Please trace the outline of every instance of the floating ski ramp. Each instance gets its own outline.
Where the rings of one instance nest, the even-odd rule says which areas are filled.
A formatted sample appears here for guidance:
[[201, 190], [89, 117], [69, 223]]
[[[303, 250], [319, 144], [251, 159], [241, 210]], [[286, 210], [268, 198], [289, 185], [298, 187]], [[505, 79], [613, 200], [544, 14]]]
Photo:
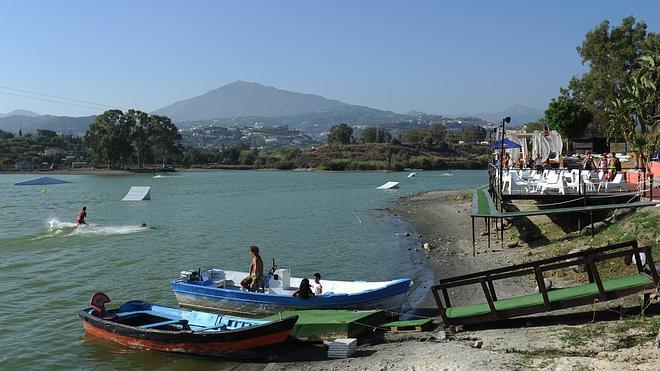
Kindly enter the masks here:
[[386, 183], [376, 189], [399, 189], [399, 182], [388, 182]]
[[69, 183], [71, 182], [55, 178], [49, 177], [40, 177], [33, 179], [29, 180], [15, 183], [15, 185], [47, 185], [60, 184]]
[[150, 187], [146, 186], [132, 186], [122, 200], [123, 201], [137, 201], [150, 200]]

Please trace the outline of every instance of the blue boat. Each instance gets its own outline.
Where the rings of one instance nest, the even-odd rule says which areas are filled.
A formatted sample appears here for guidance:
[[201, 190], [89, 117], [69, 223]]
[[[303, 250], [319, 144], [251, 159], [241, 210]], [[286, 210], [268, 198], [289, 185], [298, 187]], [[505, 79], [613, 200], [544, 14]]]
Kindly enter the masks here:
[[105, 304], [111, 301], [106, 294], [98, 292], [92, 298], [91, 307], [78, 312], [86, 333], [133, 348], [239, 359], [266, 357], [288, 338], [289, 334], [299, 316], [293, 316], [276, 320], [260, 320], [195, 311], [184, 310], [138, 301], [129, 301], [114, 309], [106, 309]]
[[322, 293], [307, 299], [293, 296], [303, 278], [290, 277], [289, 269], [277, 269], [265, 277], [263, 286], [257, 291], [246, 291], [239, 284], [249, 273], [210, 268], [204, 270], [182, 271], [180, 277], [172, 281], [171, 285], [180, 306], [212, 310], [242, 315], [257, 316], [268, 315], [287, 310], [320, 309], [381, 309], [399, 313], [406, 300], [408, 291], [413, 282], [406, 278], [380, 282], [352, 281], [337, 281], [325, 280], [321, 282], [323, 289]]

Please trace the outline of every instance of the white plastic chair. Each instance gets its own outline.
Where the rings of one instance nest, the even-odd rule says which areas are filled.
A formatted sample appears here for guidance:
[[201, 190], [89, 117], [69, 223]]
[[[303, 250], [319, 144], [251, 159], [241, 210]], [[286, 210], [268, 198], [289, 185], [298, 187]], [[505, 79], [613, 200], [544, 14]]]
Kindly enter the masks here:
[[517, 190], [525, 190], [525, 192], [529, 192], [528, 186], [528, 182], [521, 180], [516, 172], [512, 172], [511, 171], [510, 176], [509, 188], [508, 189], [510, 195], [514, 189]]
[[574, 169], [569, 172], [567, 172], [563, 173], [563, 177], [567, 180], [566, 183], [567, 187], [577, 192], [579, 187], [579, 171], [578, 169]]
[[606, 192], [610, 192], [610, 189], [614, 190], [625, 191], [627, 190], [627, 185], [622, 173], [617, 173], [614, 178], [611, 182], [600, 182], [598, 188], [599, 192], [602, 187], [604, 188]]
[[541, 190], [541, 194], [542, 194], [549, 190], [553, 189], [557, 190], [560, 194], [564, 195], [565, 193], [566, 183], [564, 177], [557, 173], [553, 171], [550, 175], [547, 182], [542, 185]]

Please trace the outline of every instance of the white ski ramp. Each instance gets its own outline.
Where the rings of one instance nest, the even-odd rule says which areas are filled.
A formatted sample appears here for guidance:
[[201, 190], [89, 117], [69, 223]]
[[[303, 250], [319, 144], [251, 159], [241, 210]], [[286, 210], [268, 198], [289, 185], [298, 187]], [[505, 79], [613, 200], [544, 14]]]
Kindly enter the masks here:
[[376, 188], [378, 189], [398, 189], [399, 187], [399, 182], [388, 182], [383, 185], [379, 187]]
[[122, 200], [123, 201], [137, 201], [150, 200], [150, 187], [146, 186], [132, 186]]

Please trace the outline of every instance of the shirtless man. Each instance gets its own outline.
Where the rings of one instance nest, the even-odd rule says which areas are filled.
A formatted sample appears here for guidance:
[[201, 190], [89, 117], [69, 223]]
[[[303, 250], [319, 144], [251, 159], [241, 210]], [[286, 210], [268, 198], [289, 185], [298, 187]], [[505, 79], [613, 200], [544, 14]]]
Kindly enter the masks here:
[[257, 291], [258, 287], [260, 287], [263, 281], [263, 263], [262, 259], [259, 254], [259, 248], [253, 245], [249, 247], [249, 252], [252, 256], [251, 264], [249, 270], [249, 276], [241, 281], [241, 286], [246, 289], [250, 291]]

